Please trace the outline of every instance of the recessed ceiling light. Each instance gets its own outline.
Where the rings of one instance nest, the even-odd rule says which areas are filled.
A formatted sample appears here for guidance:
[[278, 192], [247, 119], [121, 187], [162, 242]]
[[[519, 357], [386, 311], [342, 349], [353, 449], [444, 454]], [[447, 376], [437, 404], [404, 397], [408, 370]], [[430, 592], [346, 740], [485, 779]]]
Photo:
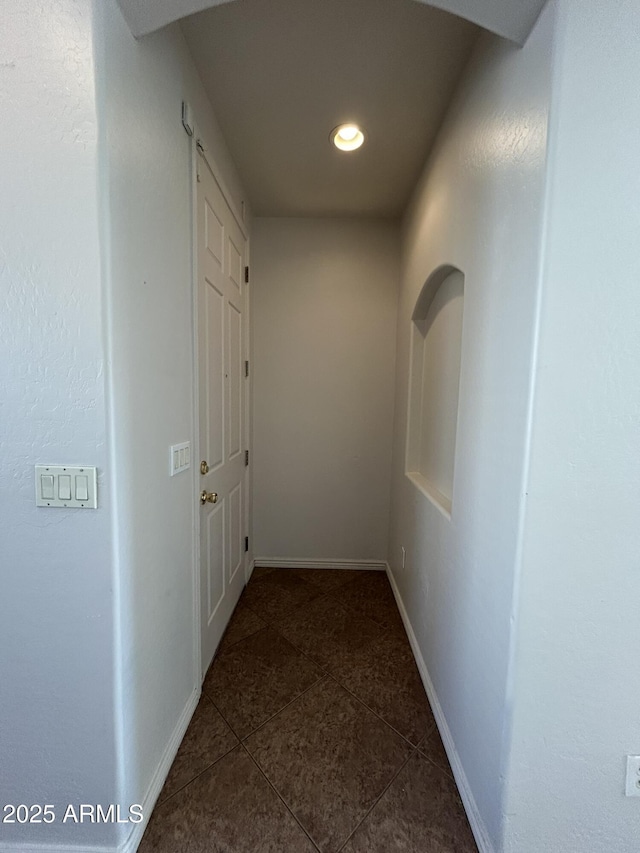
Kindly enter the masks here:
[[330, 139], [338, 149], [346, 151], [351, 151], [355, 150], [361, 146], [365, 139], [363, 131], [356, 124], [343, 124], [333, 129], [330, 135]]

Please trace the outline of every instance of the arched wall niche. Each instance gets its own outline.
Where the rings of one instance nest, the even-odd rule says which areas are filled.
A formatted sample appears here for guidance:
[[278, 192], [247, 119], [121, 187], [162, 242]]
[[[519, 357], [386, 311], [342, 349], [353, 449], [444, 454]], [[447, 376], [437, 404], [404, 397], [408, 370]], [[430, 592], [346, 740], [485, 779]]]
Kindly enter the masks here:
[[463, 272], [453, 265], [446, 264], [437, 268], [427, 279], [418, 297], [412, 316], [408, 423], [406, 457], [406, 475], [448, 518], [452, 512], [455, 453], [458, 413], [465, 279]]

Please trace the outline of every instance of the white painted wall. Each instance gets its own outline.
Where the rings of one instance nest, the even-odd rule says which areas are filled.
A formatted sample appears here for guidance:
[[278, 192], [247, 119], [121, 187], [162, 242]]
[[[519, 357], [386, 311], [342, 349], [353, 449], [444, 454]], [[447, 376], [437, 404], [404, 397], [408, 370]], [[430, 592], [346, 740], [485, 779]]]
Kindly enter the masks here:
[[[0, 180], [2, 199], [0, 206], [0, 524], [0, 803], [52, 803], [60, 817], [53, 825], [0, 824], [0, 849], [27, 850], [30, 842], [108, 844], [116, 838], [116, 826], [61, 824], [66, 803], [111, 803], [116, 795], [113, 626], [114, 598], [111, 545], [112, 483], [109, 474], [98, 196], [98, 135], [94, 83], [91, 4], [80, 0], [15, 0], [3, 5], [0, 32]], [[42, 462], [96, 465], [99, 470], [97, 511], [35, 508], [33, 465]]]
[[640, 800], [624, 798], [625, 755], [640, 753], [640, 623], [638, 619], [640, 532], [639, 380], [640, 346], [640, 146], [640, 54], [640, 7], [635, 0], [621, 0], [613, 6], [592, 0], [561, 0], [558, 29], [551, 134], [544, 273], [524, 535], [519, 619], [515, 663], [513, 746], [508, 776], [506, 851], [510, 853], [635, 853], [639, 848]]
[[[595, 0], [560, 0], [555, 63], [550, 60], [556, 3], [547, 9], [522, 53], [487, 35], [479, 45], [404, 225], [403, 279], [398, 321], [398, 370], [390, 562], [481, 827], [494, 848], [510, 853], [630, 853], [637, 848], [637, 801], [623, 798], [624, 754], [640, 752], [637, 600], [638, 397], [638, 168], [638, 4], [621, 0], [614, 15]], [[13, 0], [0, 32], [2, 239], [0, 531], [2, 546], [0, 696], [1, 802], [108, 802], [143, 798], [194, 684], [187, 654], [192, 617], [179, 575], [188, 570], [192, 520], [187, 480], [166, 478], [166, 445], [191, 429], [190, 408], [188, 259], [190, 247], [187, 146], [179, 121], [179, 103], [186, 94], [202, 118], [208, 109], [178, 30], [169, 30], [138, 44], [131, 39], [112, 1], [96, 4], [96, 30], [88, 0]], [[284, 464], [262, 472], [262, 496], [281, 477], [318, 501], [318, 518], [339, 537], [340, 550], [304, 537], [278, 540], [329, 557], [383, 553], [384, 537], [372, 539], [370, 527], [387, 509], [359, 502], [384, 480], [385, 425], [372, 419], [348, 421], [351, 403], [371, 414], [391, 411], [392, 351], [397, 256], [394, 229], [380, 223], [259, 222], [253, 296], [268, 322], [256, 323], [257, 439]], [[426, 275], [447, 261], [466, 273], [462, 375], [453, 518], [449, 523], [404, 476], [410, 315]], [[35, 509], [32, 465], [38, 461], [94, 463], [100, 469], [100, 507], [96, 512]], [[1, 826], [0, 849], [28, 850], [37, 843], [113, 848], [120, 837], [112, 825]], [[269, 421], [280, 395], [291, 409], [317, 415], [283, 447], [288, 423]], [[335, 430], [315, 469], [300, 449], [320, 426]], [[550, 89], [553, 101], [543, 265], [539, 261]], [[239, 187], [213, 121], [205, 133], [230, 185]], [[326, 465], [338, 456], [357, 486], [343, 505], [341, 471]], [[362, 539], [345, 555], [344, 517]], [[263, 516], [255, 536], [267, 548], [272, 535]], [[330, 312], [319, 293], [332, 285], [333, 304], [344, 309]], [[528, 412], [533, 411], [530, 466], [526, 468]], [[296, 376], [318, 364], [312, 389]], [[533, 392], [530, 380], [538, 320], [540, 329]], [[275, 246], [289, 250], [288, 262], [277, 268]], [[329, 349], [319, 319], [336, 331]], [[259, 344], [272, 371], [260, 376]], [[408, 548], [407, 569], [399, 569], [399, 545]], [[330, 420], [336, 408], [319, 400], [339, 401], [343, 419]], [[368, 358], [353, 361], [352, 337]], [[297, 364], [315, 351], [317, 364]], [[365, 521], [349, 514], [359, 505]]]
[[[60, 817], [53, 825], [0, 825], [0, 850], [89, 849], [113, 850], [126, 842], [131, 826], [61, 823], [67, 803], [151, 803], [163, 780], [161, 762], [197, 696], [200, 681], [194, 659], [193, 552], [195, 474], [169, 478], [168, 445], [194, 437], [192, 418], [191, 225], [190, 144], [180, 122], [182, 98], [190, 100], [206, 144], [239, 206], [241, 187], [178, 26], [139, 43], [133, 39], [114, 0], [62, 0], [54, 5], [38, 0], [17, 0], [4, 13], [0, 35], [1, 173], [4, 203], [0, 208], [2, 311], [0, 315], [0, 360], [3, 390], [0, 519], [2, 566], [0, 683], [1, 802], [54, 804]], [[33, 465], [37, 462], [93, 464], [99, 469], [99, 510], [35, 509]]]
[[254, 220], [252, 282], [254, 414], [254, 546], [257, 557], [350, 560], [385, 560], [387, 550], [397, 292], [399, 275], [398, 230], [395, 224], [370, 220], [259, 219]]
[[[553, 8], [545, 12], [522, 51], [490, 35], [482, 36], [453, 102], [439, 140], [405, 219], [402, 251], [403, 279], [399, 306], [392, 509], [389, 562], [446, 726], [459, 763], [458, 777], [487, 850], [500, 848], [503, 805], [502, 775], [505, 756], [503, 742], [509, 717], [508, 677], [513, 613], [514, 571], [517, 555], [537, 291], [545, 166], [547, 119], [550, 99]], [[404, 474], [411, 316], [425, 280], [438, 266], [451, 263], [465, 273], [464, 320], [452, 520], [448, 520]], [[407, 548], [406, 569], [401, 569], [400, 546]]]
[[100, 78], [104, 125], [104, 181], [109, 239], [108, 300], [110, 356], [112, 364], [112, 413], [114, 444], [114, 474], [117, 485], [117, 554], [120, 582], [121, 691], [124, 763], [122, 800], [140, 802], [157, 794], [163, 779], [155, 776], [176, 728], [200, 690], [199, 670], [194, 655], [194, 498], [199, 489], [198, 457], [189, 472], [169, 478], [169, 445], [186, 440], [194, 441], [193, 398], [191, 141], [181, 123], [181, 100], [190, 102], [209, 156], [217, 162], [239, 208], [242, 200], [239, 181], [177, 25], [138, 42], [132, 37], [114, 0], [102, 5], [103, 52]]
[[492, 32], [521, 44], [525, 43], [544, 5], [545, 0], [490, 0], [418, 0], [458, 15], [479, 25]]

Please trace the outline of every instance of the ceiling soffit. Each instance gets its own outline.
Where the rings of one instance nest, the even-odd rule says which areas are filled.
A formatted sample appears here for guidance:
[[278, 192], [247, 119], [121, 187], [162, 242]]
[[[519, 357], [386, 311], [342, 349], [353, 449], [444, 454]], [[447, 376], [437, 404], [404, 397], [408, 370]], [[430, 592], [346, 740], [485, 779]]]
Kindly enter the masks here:
[[[470, 21], [486, 29], [521, 45], [525, 42], [547, 0], [458, 0], [416, 0], [429, 5], [444, 10]], [[140, 37], [157, 30], [175, 21], [206, 9], [237, 0], [117, 0], [134, 37]]]

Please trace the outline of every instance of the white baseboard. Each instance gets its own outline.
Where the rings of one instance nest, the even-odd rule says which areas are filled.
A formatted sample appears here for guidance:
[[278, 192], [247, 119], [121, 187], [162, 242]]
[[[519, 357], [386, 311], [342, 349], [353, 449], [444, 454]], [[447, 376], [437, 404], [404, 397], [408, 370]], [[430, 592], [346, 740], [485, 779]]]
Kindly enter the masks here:
[[478, 847], [481, 853], [495, 853], [495, 849], [490, 839], [472, 793], [452, 736], [419, 646], [398, 588], [390, 568], [387, 563], [386, 570], [408, 637], [422, 681], [434, 714], [438, 727], [468, 819]]
[[130, 834], [116, 846], [95, 846], [64, 844], [44, 844], [17, 842], [0, 842], [0, 853], [133, 853], [137, 849], [165, 780], [200, 698], [200, 690], [198, 686], [192, 693], [176, 725], [142, 803], [144, 819], [139, 824], [131, 824]]
[[175, 727], [147, 791], [142, 803], [144, 819], [141, 823], [133, 825], [132, 833], [118, 847], [114, 853], [135, 853], [150, 819], [153, 810], [186, 731], [200, 699], [201, 690], [199, 685], [193, 691]]
[[55, 844], [25, 844], [22, 842], [0, 842], [0, 853], [119, 853], [115, 847], [109, 846], [74, 846]]
[[258, 557], [254, 561], [255, 568], [284, 568], [317, 569], [362, 570], [387, 571], [387, 565], [386, 561], [354, 560], [346, 559], [342, 560], [328, 559], [282, 558]]
[[255, 560], [251, 560], [248, 564], [245, 571], [245, 583], [248, 583], [255, 567]]

